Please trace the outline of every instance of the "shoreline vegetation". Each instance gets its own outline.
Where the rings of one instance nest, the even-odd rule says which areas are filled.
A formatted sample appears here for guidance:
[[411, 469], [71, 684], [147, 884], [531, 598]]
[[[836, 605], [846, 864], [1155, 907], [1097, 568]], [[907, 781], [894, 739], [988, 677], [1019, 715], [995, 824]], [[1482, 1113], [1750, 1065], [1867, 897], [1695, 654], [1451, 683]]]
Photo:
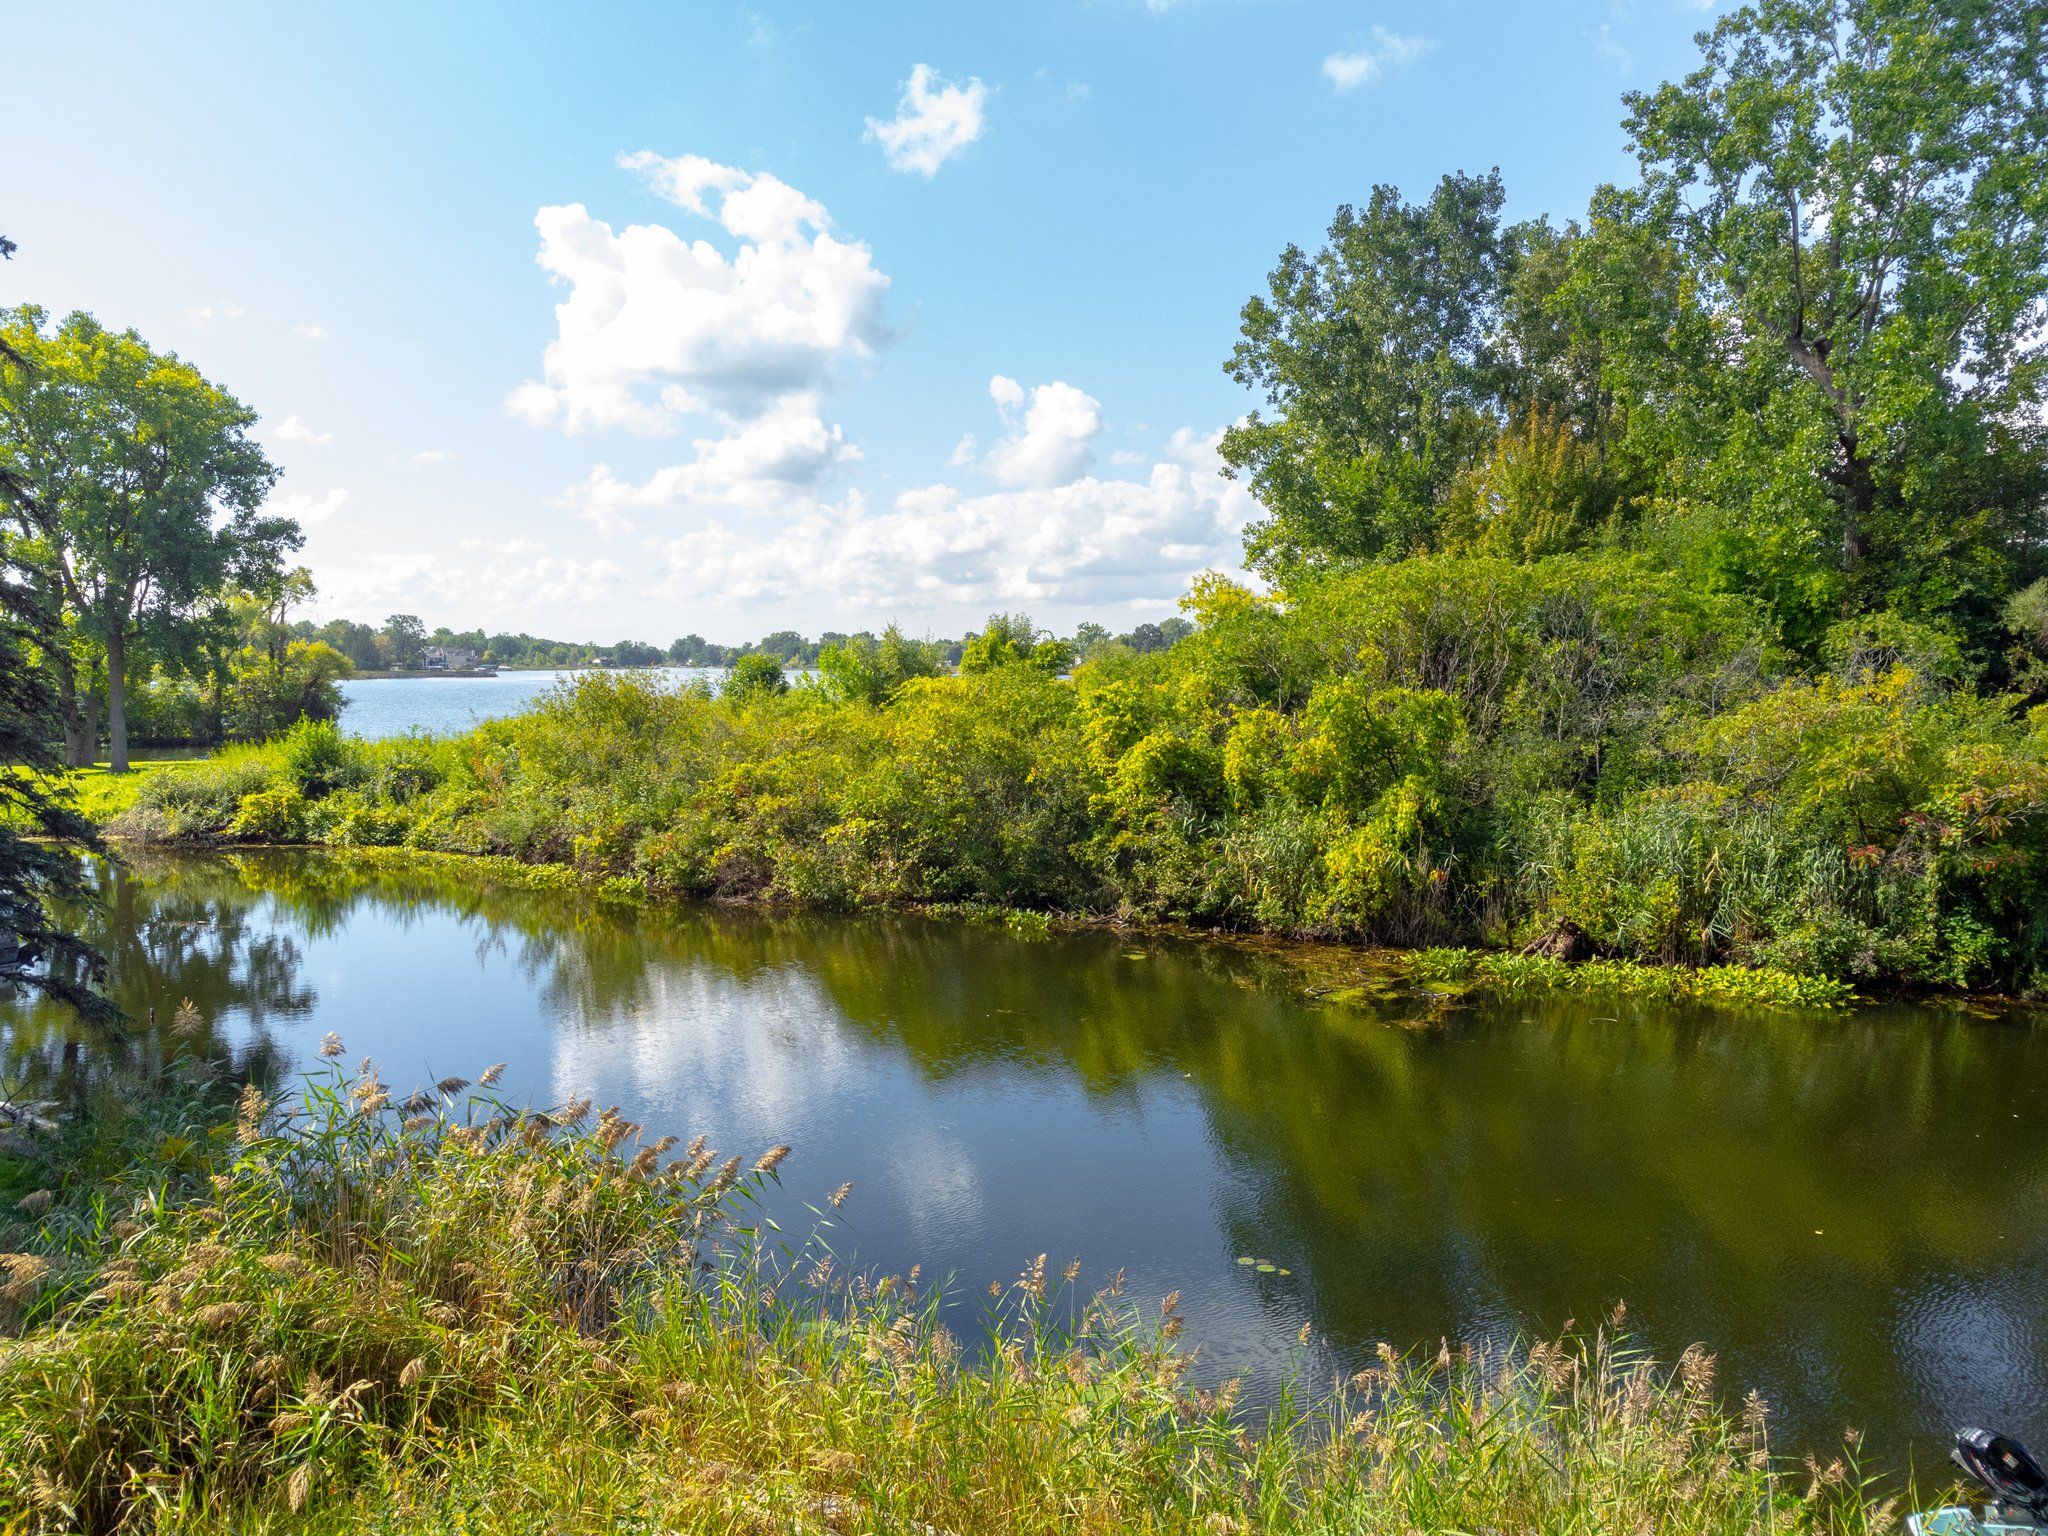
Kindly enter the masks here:
[[[792, 687], [772, 667], [733, 675], [722, 690], [649, 674], [596, 671], [567, 680], [528, 711], [451, 737], [352, 742], [326, 722], [304, 722], [271, 742], [83, 784], [80, 805], [111, 836], [149, 842], [401, 847], [564, 867], [582, 882], [661, 899], [702, 897], [844, 911], [977, 905], [1097, 921], [1170, 924], [1407, 950], [1418, 978], [1440, 984], [1654, 991], [1768, 1003], [1823, 1004], [1880, 991], [2038, 992], [2048, 940], [2039, 841], [2048, 827], [2048, 712], [1977, 692], [1953, 672], [1937, 635], [1896, 621], [1842, 621], [1817, 668], [1783, 654], [1741, 599], [1701, 592], [1637, 556], [1592, 552], [1517, 564], [1480, 557], [1430, 557], [1327, 579], [1282, 601], [1212, 578], [1190, 600], [1195, 632], [1148, 656], [1108, 648], [1072, 668], [993, 642], [960, 674], [891, 675], [880, 649]], [[990, 635], [1030, 631], [1005, 618]]]
[[763, 1221], [758, 1203], [787, 1147], [748, 1160], [662, 1138], [584, 1103], [541, 1114], [493, 1099], [494, 1068], [397, 1099], [369, 1065], [342, 1070], [338, 1038], [295, 1096], [272, 1099], [208, 1049], [208, 1027], [187, 1007], [150, 1068], [156, 1091], [61, 1127], [6, 1174], [0, 1318], [19, 1338], [0, 1349], [0, 1507], [24, 1530], [243, 1532], [258, 1530], [1168, 1532], [1646, 1529], [1675, 1533], [1889, 1532], [1901, 1506], [1856, 1468], [1853, 1437], [1835, 1460], [1773, 1456], [1762, 1402], [1725, 1406], [1704, 1349], [1660, 1367], [1608, 1325], [1511, 1350], [1392, 1351], [1335, 1385], [1283, 1384], [1270, 1411], [1241, 1409], [1237, 1381], [1197, 1386], [1174, 1298], [1086, 1294], [1041, 1255], [989, 1290], [971, 1324], [984, 1346], [957, 1338], [964, 1299], [920, 1277], [839, 1273], [830, 1235], [850, 1188], [836, 1191], [808, 1235], [786, 1236]]

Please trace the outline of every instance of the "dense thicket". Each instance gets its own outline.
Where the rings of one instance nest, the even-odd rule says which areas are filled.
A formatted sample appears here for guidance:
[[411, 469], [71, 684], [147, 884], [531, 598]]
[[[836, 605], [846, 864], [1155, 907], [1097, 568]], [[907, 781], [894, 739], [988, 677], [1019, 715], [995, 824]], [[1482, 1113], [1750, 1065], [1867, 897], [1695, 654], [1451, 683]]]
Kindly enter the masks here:
[[1404, 943], [1514, 943], [1667, 961], [1735, 960], [1872, 981], [2032, 987], [2047, 956], [2040, 848], [2048, 810], [2048, 715], [1958, 686], [1959, 655], [1945, 636], [1892, 619], [1843, 621], [1828, 633], [1824, 670], [1795, 669], [1757, 601], [1707, 592], [1642, 556], [1576, 553], [1525, 563], [1474, 557], [1425, 557], [1329, 578], [1286, 604], [1219, 580], [1196, 594], [1196, 634], [1164, 653], [1105, 652], [1063, 679], [1023, 658], [965, 675], [906, 678], [879, 703], [816, 686], [724, 697], [623, 674], [591, 676], [520, 717], [450, 740], [355, 744], [308, 726], [274, 746], [151, 775], [119, 829], [135, 835], [394, 844], [558, 861], [655, 891], [841, 906], [973, 900]]

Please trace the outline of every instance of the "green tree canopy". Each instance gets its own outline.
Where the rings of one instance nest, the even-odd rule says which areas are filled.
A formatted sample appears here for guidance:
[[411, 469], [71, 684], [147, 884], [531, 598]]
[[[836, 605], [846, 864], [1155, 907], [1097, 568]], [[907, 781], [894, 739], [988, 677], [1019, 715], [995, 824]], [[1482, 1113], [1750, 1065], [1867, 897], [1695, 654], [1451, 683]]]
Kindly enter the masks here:
[[1673, 249], [1695, 317], [1684, 335], [1638, 336], [1665, 367], [1651, 404], [1702, 429], [1683, 456], [1703, 468], [1690, 489], [1778, 520], [1807, 520], [1852, 607], [1895, 601], [1924, 613], [1962, 605], [1988, 621], [2011, 582], [2014, 551], [2039, 539], [2040, 302], [2048, 292], [2048, 13], [2032, 0], [1762, 0], [1727, 17], [1701, 39], [1705, 62], [1683, 81], [1627, 98], [1627, 125], [1643, 169], [1640, 187], [1603, 197], [1604, 214]]
[[131, 641], [155, 632], [170, 636], [193, 623], [223, 587], [261, 585], [302, 538], [294, 521], [261, 515], [261, 505], [278, 472], [247, 433], [256, 418], [244, 405], [173, 355], [156, 353], [135, 331], [111, 332], [87, 314], [75, 313], [50, 332], [42, 310], [23, 306], [0, 320], [9, 344], [29, 365], [0, 370], [0, 454], [31, 491], [33, 514], [24, 524], [79, 629], [106, 651], [110, 761], [116, 771], [127, 768], [126, 684]]
[[1273, 414], [1257, 411], [1225, 433], [1221, 452], [1232, 471], [1244, 475], [1269, 515], [1246, 532], [1248, 557], [1267, 576], [1284, 577], [1329, 561], [1407, 554], [1426, 546], [1435, 528], [1437, 501], [1454, 474], [1486, 450], [1512, 376], [1497, 334], [1510, 256], [1499, 222], [1504, 189], [1495, 171], [1484, 176], [1447, 175], [1425, 203], [1409, 204], [1392, 185], [1375, 186], [1363, 211], [1339, 207], [1323, 250], [1312, 256], [1290, 244], [1269, 278], [1269, 294], [1251, 299], [1242, 312], [1242, 336], [1226, 368], [1235, 380], [1262, 393]]
[[744, 700], [788, 692], [788, 684], [781, 659], [765, 651], [753, 651], [739, 657], [728, 670], [722, 691], [726, 697], [736, 700]]

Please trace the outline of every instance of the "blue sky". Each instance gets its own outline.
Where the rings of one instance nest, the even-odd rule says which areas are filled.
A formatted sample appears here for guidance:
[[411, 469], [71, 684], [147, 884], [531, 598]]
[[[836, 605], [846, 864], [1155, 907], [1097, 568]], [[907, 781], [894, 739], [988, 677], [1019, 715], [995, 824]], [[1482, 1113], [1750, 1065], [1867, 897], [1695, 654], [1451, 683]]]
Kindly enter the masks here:
[[1168, 613], [1193, 572], [1232, 565], [1249, 498], [1215, 476], [1214, 434], [1254, 403], [1222, 374], [1240, 309], [1287, 242], [1317, 243], [1335, 207], [1388, 180], [1420, 196], [1447, 170], [1502, 168], [1513, 216], [1578, 214], [1597, 183], [1628, 176], [1619, 96], [1689, 69], [1708, 10], [1695, 0], [1355, 5], [1311, 0], [1051, 0], [1030, 4], [130, 5], [7, 1], [0, 9], [11, 60], [0, 225], [22, 248], [0, 275], [0, 302], [87, 309], [190, 359], [261, 413], [259, 434], [285, 469], [279, 502], [305, 517], [321, 616], [419, 612], [427, 621], [605, 640], [880, 626], [957, 633], [993, 609], [1024, 609], [1063, 629], [1088, 616], [1120, 628]]

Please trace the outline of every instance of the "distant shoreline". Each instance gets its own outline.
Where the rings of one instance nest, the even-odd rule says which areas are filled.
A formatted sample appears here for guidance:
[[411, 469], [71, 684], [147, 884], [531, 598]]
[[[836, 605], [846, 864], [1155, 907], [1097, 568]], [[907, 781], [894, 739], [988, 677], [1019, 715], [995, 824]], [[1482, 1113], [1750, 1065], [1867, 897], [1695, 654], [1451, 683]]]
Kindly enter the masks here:
[[633, 672], [675, 670], [723, 670], [718, 668], [681, 666], [675, 663], [663, 662], [645, 667], [605, 666], [590, 664], [571, 664], [533, 667], [503, 666], [488, 668], [456, 668], [389, 670], [357, 670], [340, 681], [442, 679], [449, 678], [475, 679], [488, 678], [508, 673], [559, 672]]

